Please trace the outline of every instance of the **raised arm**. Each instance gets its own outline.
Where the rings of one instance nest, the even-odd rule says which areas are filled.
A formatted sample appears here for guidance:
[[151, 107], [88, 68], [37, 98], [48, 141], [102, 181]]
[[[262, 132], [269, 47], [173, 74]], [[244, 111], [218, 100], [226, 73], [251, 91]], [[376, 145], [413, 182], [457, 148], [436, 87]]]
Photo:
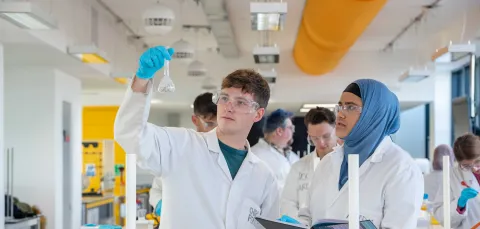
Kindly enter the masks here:
[[127, 154], [136, 154], [139, 166], [149, 170], [159, 177], [171, 166], [167, 164], [162, 164], [162, 161], [171, 162], [172, 153], [180, 141], [178, 140], [183, 136], [187, 136], [186, 130], [178, 128], [165, 128], [156, 126], [147, 122], [150, 109], [150, 102], [152, 94], [153, 79], [154, 73], [163, 67], [165, 59], [170, 60], [173, 53], [172, 49], [167, 50], [163, 47], [155, 47], [147, 50], [140, 58], [138, 71], [133, 79], [131, 84], [128, 88], [124, 99], [118, 111], [114, 126], [114, 137]]

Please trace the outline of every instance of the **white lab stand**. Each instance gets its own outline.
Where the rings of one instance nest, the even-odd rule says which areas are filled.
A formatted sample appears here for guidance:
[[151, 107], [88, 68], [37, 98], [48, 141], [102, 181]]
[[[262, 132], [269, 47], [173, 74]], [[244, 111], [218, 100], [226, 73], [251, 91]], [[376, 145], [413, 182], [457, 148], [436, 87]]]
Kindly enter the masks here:
[[444, 224], [443, 222], [444, 227], [449, 229], [451, 228], [450, 207], [451, 209], [450, 202], [450, 194], [451, 196], [450, 189], [450, 160], [449, 156], [443, 156], [443, 189], [444, 219]]
[[349, 229], [356, 229], [360, 228], [360, 224], [359, 219], [360, 221], [359, 206], [359, 154], [352, 154], [348, 156], [348, 174], [349, 202], [348, 200], [349, 206]]

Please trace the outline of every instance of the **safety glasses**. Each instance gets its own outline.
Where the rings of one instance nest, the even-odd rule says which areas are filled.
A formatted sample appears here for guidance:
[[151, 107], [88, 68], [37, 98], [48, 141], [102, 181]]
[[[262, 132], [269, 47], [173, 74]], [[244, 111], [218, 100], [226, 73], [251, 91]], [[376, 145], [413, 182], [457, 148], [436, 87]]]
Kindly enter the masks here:
[[258, 103], [254, 101], [250, 100], [246, 98], [240, 97], [231, 98], [228, 94], [227, 94], [220, 91], [213, 94], [212, 100], [215, 104], [225, 106], [231, 106], [233, 110], [237, 112], [244, 113], [252, 113], [256, 111], [260, 107]]
[[363, 107], [351, 104], [347, 104], [349, 105], [336, 105], [334, 109], [334, 112], [336, 115], [341, 111], [346, 114], [349, 114], [355, 112], [361, 113]]
[[322, 139], [326, 142], [330, 141], [331, 137], [332, 137], [331, 135], [327, 136], [313, 136], [307, 135], [307, 140], [310, 145], [316, 145], [315, 141], [316, 142], [317, 142]]
[[215, 127], [217, 126], [217, 122], [215, 121], [207, 121], [201, 117], [197, 115], [196, 116], [199, 121], [200, 119], [201, 124], [206, 128]]
[[478, 160], [473, 163], [465, 164], [467, 163], [460, 163], [459, 161], [458, 165], [461, 170], [467, 171], [476, 170], [476, 171], [480, 170], [480, 161]]

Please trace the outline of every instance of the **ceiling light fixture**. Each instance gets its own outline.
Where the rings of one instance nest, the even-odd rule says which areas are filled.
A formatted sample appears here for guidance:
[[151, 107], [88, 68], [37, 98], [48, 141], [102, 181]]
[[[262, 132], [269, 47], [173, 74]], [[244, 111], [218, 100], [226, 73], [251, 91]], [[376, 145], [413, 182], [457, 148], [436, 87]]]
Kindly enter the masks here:
[[195, 60], [189, 64], [187, 71], [187, 74], [188, 76], [197, 77], [205, 76], [207, 72], [207, 70], [203, 63], [197, 60]]
[[310, 111], [312, 109], [316, 109], [314, 108], [321, 107], [326, 108], [332, 111], [334, 111], [334, 109], [337, 104], [303, 104], [302, 109], [301, 107], [299, 111], [302, 113], [306, 113]]
[[280, 51], [278, 47], [276, 45], [272, 46], [258, 46], [254, 47], [253, 51], [253, 55], [255, 63], [258, 64], [278, 64], [279, 62], [280, 55]]
[[303, 107], [304, 108], [308, 108], [310, 109], [318, 107], [332, 108], [336, 108], [334, 107], [338, 104], [303, 104], [302, 108]]
[[252, 30], [257, 31], [280, 31], [284, 29], [284, 25], [287, 12], [287, 2], [251, 2], [250, 5], [251, 22], [251, 26]]
[[93, 64], [105, 64], [109, 63], [108, 58], [107, 58], [105, 53], [96, 46], [94, 45], [86, 45], [84, 46], [78, 45], [74, 46], [70, 46], [67, 51], [69, 54], [74, 56], [80, 60], [84, 63]]
[[124, 72], [112, 72], [111, 74], [110, 72], [110, 77], [114, 79], [117, 82], [125, 85], [130, 83], [131, 81], [131, 80], [135, 74], [136, 73]]
[[471, 54], [475, 54], [477, 51], [476, 44], [471, 44], [473, 43], [469, 42], [466, 44], [452, 44], [452, 42], [451, 41], [449, 45], [436, 50], [432, 56], [432, 61], [439, 63], [446, 63], [459, 61], [464, 58], [468, 57]]
[[271, 88], [273, 88], [276, 83], [276, 80], [278, 75], [275, 69], [273, 68], [270, 70], [258, 70], [257, 72], [266, 80], [270, 87]]
[[6, 20], [19, 27], [24, 29], [39, 30], [47, 30], [56, 28], [56, 21], [48, 14], [43, 11], [38, 7], [31, 2], [0, 2], [0, 16]]
[[163, 103], [163, 101], [158, 99], [153, 99], [152, 101], [151, 99], [151, 104], [159, 104]]
[[191, 44], [183, 39], [180, 39], [180, 40], [174, 43], [171, 47], [174, 48], [175, 52], [172, 57], [172, 58], [181, 60], [187, 62], [192, 60], [195, 52], [195, 50], [191, 45]]
[[143, 16], [143, 22], [144, 28], [147, 33], [152, 34], [164, 35], [170, 32], [173, 28], [175, 17], [175, 15], [172, 9], [162, 4], [158, 3], [149, 7], [144, 11]]
[[399, 81], [402, 82], [418, 82], [429, 77], [432, 73], [433, 75], [433, 71], [428, 69], [426, 66], [425, 68], [417, 69], [412, 68], [403, 73], [399, 78]]

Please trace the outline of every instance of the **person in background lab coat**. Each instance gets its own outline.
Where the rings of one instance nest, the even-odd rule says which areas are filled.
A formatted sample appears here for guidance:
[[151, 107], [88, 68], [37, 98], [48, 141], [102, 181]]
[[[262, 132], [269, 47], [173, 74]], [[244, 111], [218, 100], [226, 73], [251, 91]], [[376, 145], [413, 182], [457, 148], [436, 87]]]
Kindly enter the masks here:
[[371, 220], [377, 228], [404, 229], [411, 229], [416, 228], [424, 192], [422, 174], [411, 156], [392, 141], [390, 135], [394, 134], [400, 127], [400, 112], [398, 98], [383, 83], [370, 79], [360, 79], [349, 85], [342, 94], [339, 102], [335, 109], [337, 114], [336, 125], [336, 135], [344, 140], [343, 146], [334, 148], [333, 152], [324, 157], [316, 170], [310, 187], [308, 207], [300, 210], [299, 216], [303, 223], [310, 225], [322, 219], [348, 219], [348, 154], [359, 154], [359, 191], [360, 205], [359, 211], [361, 218]]
[[442, 181], [443, 161], [443, 156], [449, 156], [451, 165], [453, 165], [454, 157], [452, 148], [447, 145], [443, 144], [436, 147], [434, 151], [434, 156], [432, 164], [433, 171], [425, 175], [424, 176], [424, 181], [425, 193], [428, 194], [428, 200], [432, 202], [435, 200], [435, 196], [437, 193], [439, 188], [441, 188], [443, 180]]
[[[217, 125], [217, 105], [212, 102], [213, 93], [207, 92], [196, 97], [193, 103], [193, 107], [192, 122], [195, 125], [198, 132], [208, 132], [214, 129]], [[153, 181], [152, 186], [149, 193], [149, 202], [152, 207], [154, 207], [155, 214], [159, 216], [161, 215], [162, 203], [162, 184], [161, 177], [155, 177]]]
[[315, 150], [308, 155], [305, 156], [297, 162], [293, 164], [290, 172], [287, 177], [286, 183], [282, 193], [280, 205], [280, 214], [289, 216], [298, 217], [299, 208], [305, 208], [310, 184], [314, 171], [319, 162], [326, 154], [330, 153], [337, 142], [337, 138], [335, 134], [335, 113], [328, 109], [320, 106], [309, 111], [304, 118], [305, 126], [307, 126], [308, 139], [308, 143], [315, 146]]
[[[480, 181], [480, 138], [470, 133], [464, 135], [457, 138], [454, 144], [453, 151], [458, 164], [451, 170], [450, 176], [451, 210], [450, 208], [451, 227], [457, 229], [464, 229], [477, 228], [480, 224], [480, 199], [476, 198], [480, 189], [479, 183]], [[443, 188], [439, 188], [433, 205], [434, 217], [442, 224], [444, 223], [443, 206]], [[464, 180], [469, 187], [465, 187], [460, 183]]]
[[275, 175], [279, 184], [280, 191], [282, 189], [292, 164], [299, 160], [298, 156], [290, 150], [286, 149], [289, 145], [289, 143], [292, 139], [295, 128], [291, 120], [293, 113], [278, 108], [267, 117], [263, 131], [264, 133], [264, 138], [260, 139], [256, 145], [252, 147], [252, 152], [268, 165]]
[[217, 104], [217, 119], [218, 127], [208, 133], [200, 133], [191, 129], [171, 127], [162, 127], [147, 123], [153, 89], [153, 75], [163, 67], [165, 59], [170, 61], [173, 50], [159, 46], [148, 49], [141, 55], [137, 72], [118, 111], [114, 127], [114, 138], [128, 154], [136, 154], [139, 167], [150, 170], [154, 175], [162, 177], [163, 191], [162, 216], [161, 229], [196, 228], [237, 229], [253, 229], [258, 225], [255, 216], [270, 218], [279, 217], [279, 194], [276, 180], [270, 169], [257, 157], [250, 152], [250, 147], [246, 139], [252, 125], [263, 117], [270, 95], [270, 88], [261, 75], [252, 70], [240, 69], [231, 73], [223, 79], [220, 92], [214, 93], [212, 101]]

